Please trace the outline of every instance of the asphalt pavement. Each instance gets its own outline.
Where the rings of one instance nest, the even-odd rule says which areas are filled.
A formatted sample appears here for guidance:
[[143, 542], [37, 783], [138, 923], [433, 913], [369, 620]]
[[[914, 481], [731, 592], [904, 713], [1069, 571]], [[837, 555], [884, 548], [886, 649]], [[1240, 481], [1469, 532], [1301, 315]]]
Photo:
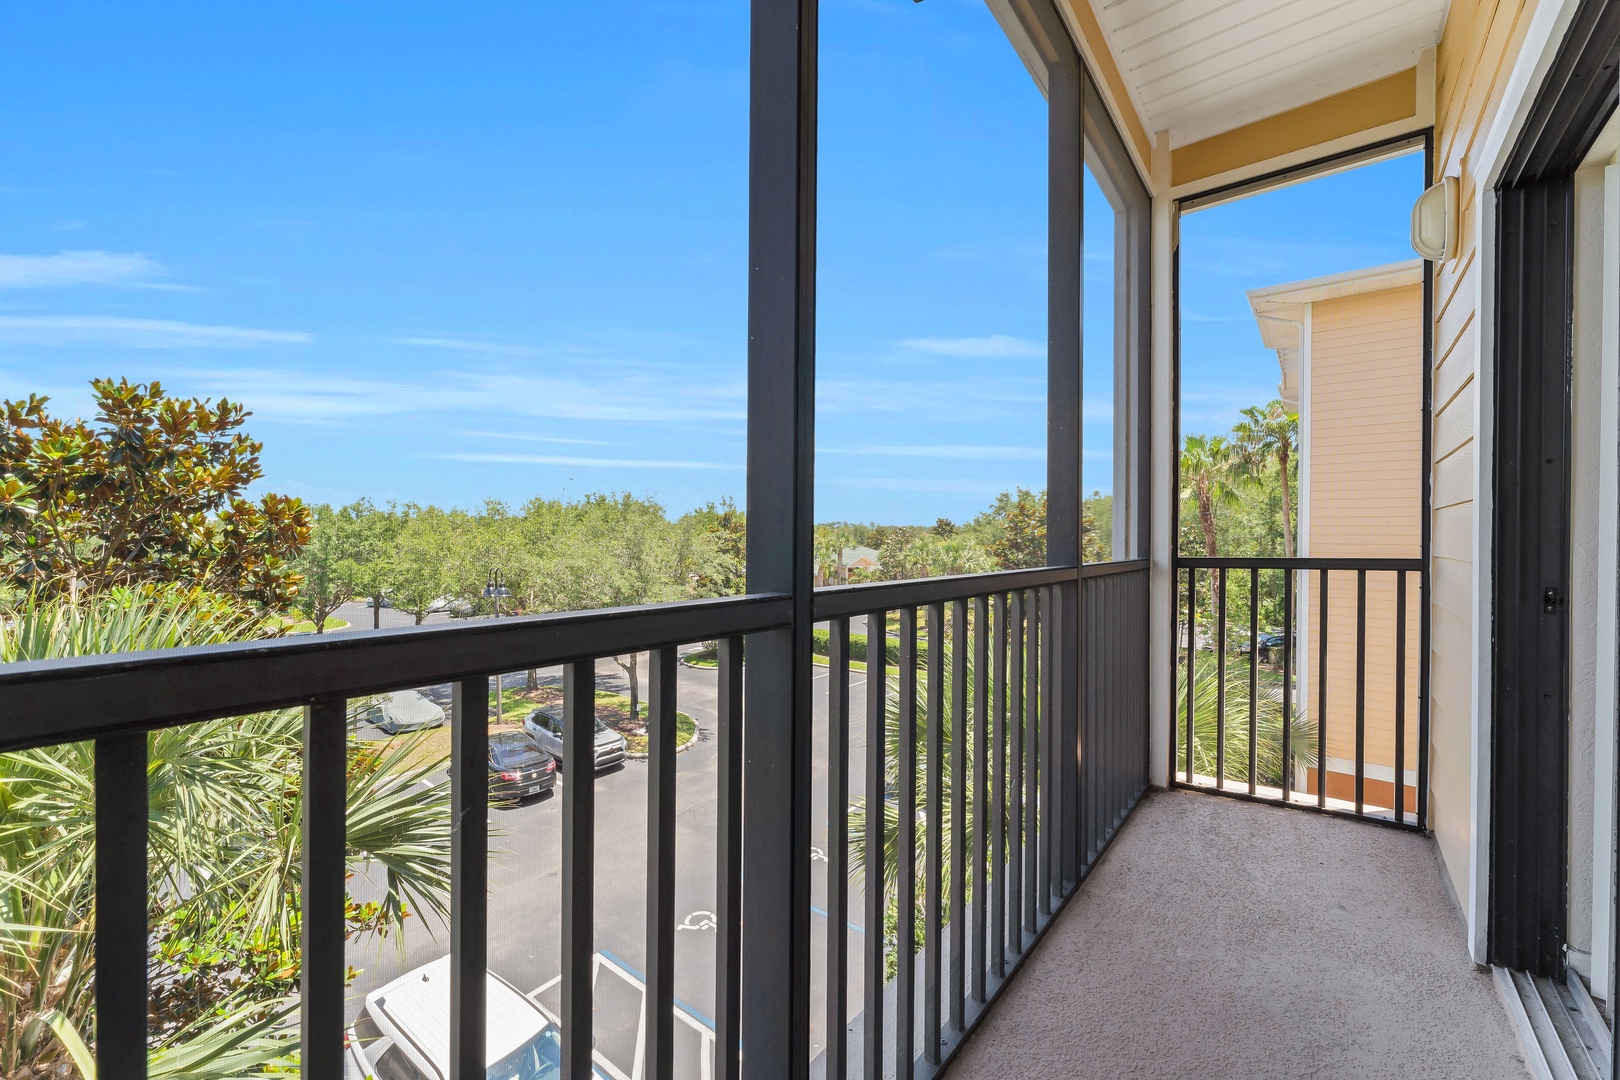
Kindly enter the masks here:
[[[511, 808], [492, 807], [488, 952], [490, 968], [526, 993], [538, 995], [559, 977], [561, 960], [561, 790], [568, 778], [560, 774], [554, 791]], [[700, 1024], [712, 1027], [715, 990], [717, 747], [714, 737], [718, 683], [717, 671], [680, 666], [677, 707], [697, 720], [699, 736], [677, 759], [676, 864], [676, 996], [683, 1009]], [[648, 765], [628, 760], [596, 775], [595, 946], [633, 974], [645, 970]], [[813, 1054], [820, 1051], [825, 1023], [826, 887], [826, 669], [817, 668], [813, 695], [817, 745], [813, 768], [812, 936], [813, 976], [812, 1019]], [[402, 934], [349, 945], [348, 962], [362, 972], [350, 988], [347, 1019], [357, 1016], [366, 993], [448, 952], [447, 928], [430, 917], [410, 917]], [[599, 993], [596, 1022], [603, 1042], [619, 1042], [636, 1031], [640, 1011], [622, 995]], [[857, 796], [864, 792], [864, 677], [851, 673], [850, 791]], [[850, 1001], [860, 1002], [862, 936], [860, 891], [851, 886]], [[597, 665], [597, 685], [603, 689], [627, 693], [627, 677], [610, 658]], [[369, 867], [350, 882], [351, 893], [361, 900], [375, 896], [381, 887], [381, 868]], [[362, 621], [340, 612], [357, 631], [370, 628], [371, 610], [361, 608]], [[419, 688], [433, 698], [448, 700], [448, 686]], [[385, 607], [384, 626], [400, 617], [409, 626], [414, 620]], [[523, 686], [525, 672], [505, 676], [504, 686]], [[560, 668], [541, 672], [545, 683], [560, 683]]]

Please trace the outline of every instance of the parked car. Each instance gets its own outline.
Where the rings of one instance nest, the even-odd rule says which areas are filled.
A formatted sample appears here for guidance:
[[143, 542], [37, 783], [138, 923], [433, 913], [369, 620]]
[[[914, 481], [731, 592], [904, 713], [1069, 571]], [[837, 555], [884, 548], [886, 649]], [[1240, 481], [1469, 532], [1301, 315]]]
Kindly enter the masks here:
[[517, 801], [552, 789], [555, 785], [556, 763], [552, 755], [543, 749], [524, 731], [500, 731], [489, 735], [490, 797], [492, 801]]
[[[444, 957], [409, 972], [367, 995], [360, 1015], [345, 1035], [345, 1080], [449, 1080], [450, 958]], [[561, 1032], [539, 1006], [491, 971], [486, 974], [486, 1080], [561, 1080]]]
[[[1269, 654], [1274, 650], [1281, 649], [1284, 641], [1284, 635], [1278, 631], [1263, 631], [1258, 634], [1257, 640], [1262, 660], [1269, 660]], [[1250, 645], [1246, 640], [1239, 643], [1237, 650], [1240, 654], [1247, 655], [1250, 651]]]
[[[564, 725], [560, 714], [546, 709], [536, 709], [524, 720], [524, 729], [538, 744], [555, 758], [560, 768], [564, 759], [563, 737]], [[595, 722], [594, 751], [595, 768], [599, 770], [624, 760], [627, 754], [627, 740], [598, 718]]]
[[389, 735], [441, 726], [445, 721], [444, 709], [415, 690], [403, 690], [383, 695], [372, 705], [359, 714], [358, 721], [362, 724], [369, 724]]

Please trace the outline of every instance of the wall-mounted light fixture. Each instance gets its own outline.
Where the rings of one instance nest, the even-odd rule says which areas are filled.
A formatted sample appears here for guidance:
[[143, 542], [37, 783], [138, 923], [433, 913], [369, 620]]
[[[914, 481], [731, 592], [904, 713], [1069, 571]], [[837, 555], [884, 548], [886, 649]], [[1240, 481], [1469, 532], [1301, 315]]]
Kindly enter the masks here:
[[1457, 248], [1457, 230], [1458, 182], [1456, 177], [1447, 176], [1426, 190], [1419, 198], [1413, 208], [1411, 225], [1411, 246], [1422, 258], [1435, 262], [1443, 262], [1451, 258]]

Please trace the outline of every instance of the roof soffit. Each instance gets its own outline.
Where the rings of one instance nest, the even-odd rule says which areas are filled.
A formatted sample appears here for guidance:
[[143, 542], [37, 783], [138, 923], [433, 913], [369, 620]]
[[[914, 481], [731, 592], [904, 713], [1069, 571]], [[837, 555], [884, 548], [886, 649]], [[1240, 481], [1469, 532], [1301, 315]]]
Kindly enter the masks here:
[[1424, 49], [1438, 42], [1448, 0], [1089, 0], [1123, 76], [1133, 103], [1150, 131], [1168, 130], [1174, 148], [1413, 67]]

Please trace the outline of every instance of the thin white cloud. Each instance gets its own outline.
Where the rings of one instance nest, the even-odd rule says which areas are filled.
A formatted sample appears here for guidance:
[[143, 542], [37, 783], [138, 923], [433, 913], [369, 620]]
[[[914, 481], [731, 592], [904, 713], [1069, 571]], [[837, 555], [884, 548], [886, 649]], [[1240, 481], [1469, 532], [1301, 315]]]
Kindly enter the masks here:
[[461, 437], [473, 439], [490, 439], [545, 444], [596, 446], [614, 446], [623, 444], [601, 440], [505, 432], [472, 431], [468, 430], [459, 433]]
[[998, 373], [994, 377], [948, 380], [929, 378], [894, 379], [850, 378], [829, 378], [817, 379], [817, 414], [837, 415], [877, 412], [960, 419], [964, 402], [971, 402], [980, 419], [988, 415], [986, 411], [990, 406], [1008, 406], [997, 415], [1021, 414], [1038, 415], [1023, 406], [1037, 406], [1043, 409], [1046, 403], [1044, 379], [1021, 378]]
[[65, 251], [52, 255], [0, 254], [0, 289], [82, 285], [114, 286], [144, 284], [165, 275], [160, 265], [142, 253], [118, 253], [99, 250]]
[[744, 468], [740, 462], [734, 464], [684, 460], [658, 459], [631, 459], [544, 455], [475, 453], [453, 453], [449, 454], [428, 455], [430, 459], [468, 463], [521, 464], [580, 467], [675, 469], [737, 470]]
[[311, 340], [311, 335], [301, 332], [199, 324], [180, 321], [108, 316], [0, 316], [0, 342], [49, 346], [97, 344], [131, 348], [242, 348], [273, 344], [301, 344]]
[[526, 345], [444, 337], [419, 336], [388, 339], [391, 344], [483, 355], [536, 355], [540, 350]]
[[745, 383], [710, 379], [704, 371], [627, 370], [566, 372], [546, 375], [442, 371], [414, 380], [336, 377], [285, 369], [255, 368], [172, 369], [167, 373], [191, 391], [244, 399], [261, 418], [293, 423], [330, 423], [374, 417], [430, 416], [450, 412], [504, 417], [502, 427], [509, 429], [516, 418], [606, 423], [682, 423], [702, 425], [746, 419]]
[[1016, 359], [1045, 357], [1047, 352], [1045, 344], [1034, 340], [999, 334], [982, 337], [960, 337], [956, 338], [934, 337], [902, 340], [901, 345], [908, 350], [934, 355], [965, 359]]
[[962, 444], [946, 445], [913, 444], [845, 447], [841, 446], [818, 446], [817, 451], [822, 454], [964, 460], [1029, 460], [1044, 459], [1046, 452], [1044, 448], [1024, 446], [991, 446]]

